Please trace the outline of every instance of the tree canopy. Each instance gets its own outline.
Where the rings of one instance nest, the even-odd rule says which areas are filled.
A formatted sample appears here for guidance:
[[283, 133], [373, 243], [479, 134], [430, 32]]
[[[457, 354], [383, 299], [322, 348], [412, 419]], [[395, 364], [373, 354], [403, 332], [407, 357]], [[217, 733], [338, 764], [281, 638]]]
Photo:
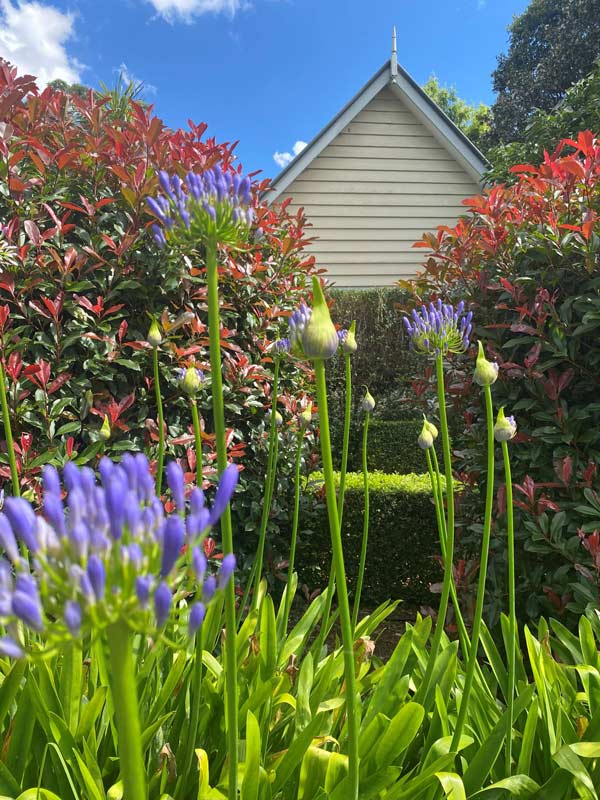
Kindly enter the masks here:
[[494, 144], [510, 142], [521, 138], [536, 109], [549, 112], [562, 99], [570, 86], [590, 73], [600, 55], [600, 0], [533, 0], [527, 8], [509, 27], [510, 41], [508, 53], [499, 56], [497, 68], [493, 74], [493, 85], [497, 98], [492, 108], [490, 142]]
[[482, 103], [478, 105], [471, 104], [459, 97], [455, 87], [441, 84], [435, 75], [431, 75], [423, 87], [424, 91], [479, 149], [483, 149], [486, 135], [489, 128], [489, 107]]

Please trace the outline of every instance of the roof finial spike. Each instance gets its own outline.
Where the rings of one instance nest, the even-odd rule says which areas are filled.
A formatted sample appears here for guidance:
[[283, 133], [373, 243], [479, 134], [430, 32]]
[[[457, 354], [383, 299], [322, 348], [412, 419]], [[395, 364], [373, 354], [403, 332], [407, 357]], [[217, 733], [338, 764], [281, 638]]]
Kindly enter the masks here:
[[398, 74], [397, 47], [396, 27], [393, 25], [392, 38], [392, 48], [390, 65], [391, 73], [392, 78]]

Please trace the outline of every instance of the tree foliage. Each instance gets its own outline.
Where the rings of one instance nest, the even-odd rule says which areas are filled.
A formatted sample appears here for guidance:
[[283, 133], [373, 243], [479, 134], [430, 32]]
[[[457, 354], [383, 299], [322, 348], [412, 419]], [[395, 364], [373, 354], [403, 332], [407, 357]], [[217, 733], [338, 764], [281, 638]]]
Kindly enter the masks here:
[[600, 0], [533, 0], [527, 9], [509, 25], [510, 41], [508, 53], [499, 57], [497, 68], [493, 74], [493, 85], [498, 97], [492, 108], [492, 125], [490, 137], [492, 143], [507, 143], [521, 138], [536, 109], [548, 111], [556, 106], [571, 85], [589, 74], [600, 54]]
[[438, 77], [432, 74], [423, 86], [424, 91], [479, 149], [483, 148], [486, 135], [489, 129], [489, 107], [482, 103], [478, 105], [470, 104], [459, 96], [455, 87], [440, 84]]

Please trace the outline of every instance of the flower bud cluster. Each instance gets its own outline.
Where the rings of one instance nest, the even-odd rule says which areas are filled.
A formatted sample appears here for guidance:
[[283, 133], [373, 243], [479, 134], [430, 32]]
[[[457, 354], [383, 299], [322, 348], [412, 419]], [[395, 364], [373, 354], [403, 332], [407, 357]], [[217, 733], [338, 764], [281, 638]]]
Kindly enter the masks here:
[[462, 300], [455, 309], [451, 304], [443, 304], [439, 298], [436, 303], [430, 303], [429, 306], [423, 305], [419, 311], [413, 309], [410, 318], [404, 316], [403, 323], [414, 348], [420, 352], [435, 355], [445, 355], [449, 353], [462, 353], [468, 349], [470, 336], [472, 331], [472, 312], [464, 313], [465, 304]]
[[373, 411], [375, 407], [375, 400], [367, 388], [365, 394], [361, 402], [361, 406], [364, 411], [369, 413]]
[[192, 367], [186, 368], [181, 368], [178, 373], [177, 378], [180, 387], [188, 396], [193, 397], [197, 394], [204, 382], [204, 374], [200, 369]]
[[514, 416], [505, 417], [503, 406], [499, 410], [494, 428], [494, 436], [496, 441], [501, 442], [507, 442], [514, 438], [517, 432], [517, 424]]
[[[9, 561], [0, 561], [0, 623], [8, 633], [0, 639], [0, 653], [14, 658], [25, 655], [20, 624], [41, 634], [49, 644], [95, 631], [123, 618], [134, 628], [143, 632], [156, 631], [173, 618], [174, 629], [192, 637], [203, 620], [206, 604], [231, 579], [235, 566], [235, 556], [227, 554], [216, 577], [209, 574], [200, 542], [224, 512], [237, 485], [238, 468], [230, 465], [221, 477], [212, 508], [207, 507], [201, 489], [194, 488], [186, 504], [183, 470], [175, 461], [167, 465], [167, 478], [177, 512], [167, 515], [156, 491], [146, 456], [125, 454], [119, 465], [104, 457], [98, 466], [102, 481], [97, 483], [93, 470], [68, 462], [63, 471], [65, 501], [57, 471], [49, 465], [43, 469], [43, 514], [37, 515], [30, 504], [22, 498], [8, 498], [0, 515], [0, 544]], [[181, 601], [192, 596], [189, 605]]]
[[159, 183], [164, 193], [147, 199], [148, 207], [163, 225], [153, 225], [154, 238], [159, 247], [164, 247], [170, 235], [179, 236], [188, 234], [195, 239], [215, 238], [224, 243], [235, 243], [238, 227], [249, 227], [253, 220], [252, 197], [250, 178], [226, 171], [217, 165], [200, 174], [189, 172], [183, 182], [176, 173], [171, 176], [165, 171], [159, 172]]
[[351, 355], [356, 352], [358, 347], [355, 336], [355, 322], [353, 322], [349, 329], [341, 329], [337, 331], [338, 338], [340, 347], [346, 355]]
[[422, 429], [418, 439], [418, 444], [421, 449], [426, 450], [433, 447], [434, 443], [438, 436], [438, 429], [433, 423], [429, 422], [424, 415], [424, 420]]

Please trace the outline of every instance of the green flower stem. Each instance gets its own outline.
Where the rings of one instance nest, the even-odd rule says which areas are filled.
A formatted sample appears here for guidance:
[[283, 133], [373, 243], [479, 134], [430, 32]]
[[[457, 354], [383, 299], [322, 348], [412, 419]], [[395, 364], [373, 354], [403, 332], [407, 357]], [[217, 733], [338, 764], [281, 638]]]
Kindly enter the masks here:
[[193, 773], [192, 766], [194, 753], [198, 735], [198, 728], [202, 697], [203, 664], [202, 659], [204, 642], [203, 641], [203, 627], [201, 626], [196, 635], [196, 643], [192, 678], [190, 703], [191, 711], [190, 724], [187, 735], [184, 763], [184, 768], [180, 775], [180, 779], [189, 784]]
[[199, 416], [196, 399], [191, 397], [190, 401], [194, 432], [196, 456], [196, 485], [201, 488], [203, 480], [202, 466], [202, 437]]
[[469, 698], [473, 682], [477, 660], [485, 594], [490, 540], [494, 485], [494, 424], [491, 389], [488, 384], [484, 389], [486, 409], [487, 439], [487, 471], [485, 508], [477, 596], [472, 629], [471, 646], [457, 721], [451, 746], [451, 751], [456, 751], [461, 737], [467, 714]]
[[366, 561], [369, 527], [369, 479], [367, 455], [368, 430], [370, 417], [370, 413], [366, 411], [363, 429], [362, 454], [362, 464], [364, 496], [363, 530], [361, 550], [359, 566], [353, 610], [353, 629], [357, 625]]
[[[210, 240], [206, 246], [207, 288], [211, 373], [212, 401], [219, 477], [227, 467], [227, 456], [222, 377], [220, 340], [220, 315], [218, 282], [217, 249], [216, 241]], [[235, 583], [231, 579], [224, 590], [225, 600], [225, 647], [226, 729], [228, 760], [228, 800], [237, 800], [238, 726], [238, 701], [236, 639]], [[223, 551], [225, 555], [233, 552], [233, 536], [230, 507], [228, 506], [222, 515], [220, 525]]]
[[[349, 354], [345, 354], [345, 407], [342, 456], [338, 500], [338, 512], [340, 531], [342, 527], [349, 445], [351, 414], [352, 388], [351, 359]], [[317, 658], [322, 649], [331, 626], [331, 610], [335, 588], [335, 572], [332, 559], [325, 605], [316, 650]]]
[[301, 467], [301, 462], [302, 448], [304, 436], [304, 428], [300, 426], [297, 436], [297, 443], [295, 461], [295, 487], [293, 516], [289, 559], [287, 580], [286, 585], [285, 604], [281, 630], [283, 639], [287, 632], [288, 622], [292, 599], [291, 592], [299, 523], [300, 493]]
[[[438, 528], [440, 536], [440, 543], [442, 558], [445, 564], [446, 552], [446, 524], [443, 501], [443, 492], [440, 473], [435, 448], [427, 448], [426, 456], [434, 500]], [[470, 643], [467, 629], [461, 612], [454, 580], [450, 586], [450, 594], [455, 612], [460, 643], [465, 659], [467, 658], [470, 650]], [[433, 451], [433, 460], [431, 454]]]
[[153, 347], [153, 361], [154, 383], [156, 401], [158, 418], [158, 456], [156, 478], [157, 491], [160, 497], [162, 490], [162, 483], [164, 462], [165, 448], [164, 419], [159, 370], [158, 347]]
[[443, 358], [439, 354], [435, 359], [439, 411], [445, 468], [447, 507], [446, 542], [446, 549], [444, 561], [444, 573], [442, 590], [436, 625], [428, 661], [424, 677], [415, 699], [422, 700], [427, 693], [438, 653], [445, 624], [449, 598], [453, 581], [454, 535], [454, 486], [452, 470], [450, 441], [447, 418], [444, 381]]
[[506, 751], [505, 755], [506, 777], [511, 776], [512, 764], [512, 736], [516, 672], [516, 644], [517, 640], [516, 599], [515, 564], [515, 549], [513, 503], [512, 481], [508, 445], [507, 441], [502, 441], [501, 445], [504, 464], [506, 487], [507, 530], [508, 586], [509, 606], [509, 636], [508, 669], [507, 728]]
[[348, 459], [350, 432], [352, 393], [352, 383], [351, 358], [349, 354], [345, 354], [345, 407], [342, 456], [340, 474], [338, 502], [338, 515], [341, 528], [343, 517], [346, 478]]
[[266, 534], [270, 515], [275, 483], [277, 467], [278, 433], [276, 421], [280, 357], [276, 355], [274, 363], [274, 372], [272, 388], [272, 396], [269, 441], [269, 449], [265, 487], [257, 551], [253, 568], [254, 576], [254, 582], [252, 604], [252, 608], [256, 608], [258, 600], [260, 583], [262, 574]]
[[341, 625], [345, 675], [348, 736], [349, 788], [347, 796], [348, 800], [358, 800], [359, 794], [359, 723], [356, 686], [353, 630], [347, 589], [343, 550], [339, 521], [329, 428], [325, 366], [322, 359], [315, 359], [316, 390], [319, 413], [321, 446], [327, 507]]
[[16, 461], [10, 418], [6, 389], [6, 378], [3, 364], [0, 359], [0, 399], [5, 437], [10, 468], [13, 491], [13, 496], [20, 497], [20, 484]]
[[132, 655], [132, 633], [124, 620], [120, 619], [106, 628], [106, 636], [110, 662], [109, 681], [114, 707], [118, 737], [118, 753], [125, 800], [147, 800], [146, 774], [143, 754], [134, 661]]

